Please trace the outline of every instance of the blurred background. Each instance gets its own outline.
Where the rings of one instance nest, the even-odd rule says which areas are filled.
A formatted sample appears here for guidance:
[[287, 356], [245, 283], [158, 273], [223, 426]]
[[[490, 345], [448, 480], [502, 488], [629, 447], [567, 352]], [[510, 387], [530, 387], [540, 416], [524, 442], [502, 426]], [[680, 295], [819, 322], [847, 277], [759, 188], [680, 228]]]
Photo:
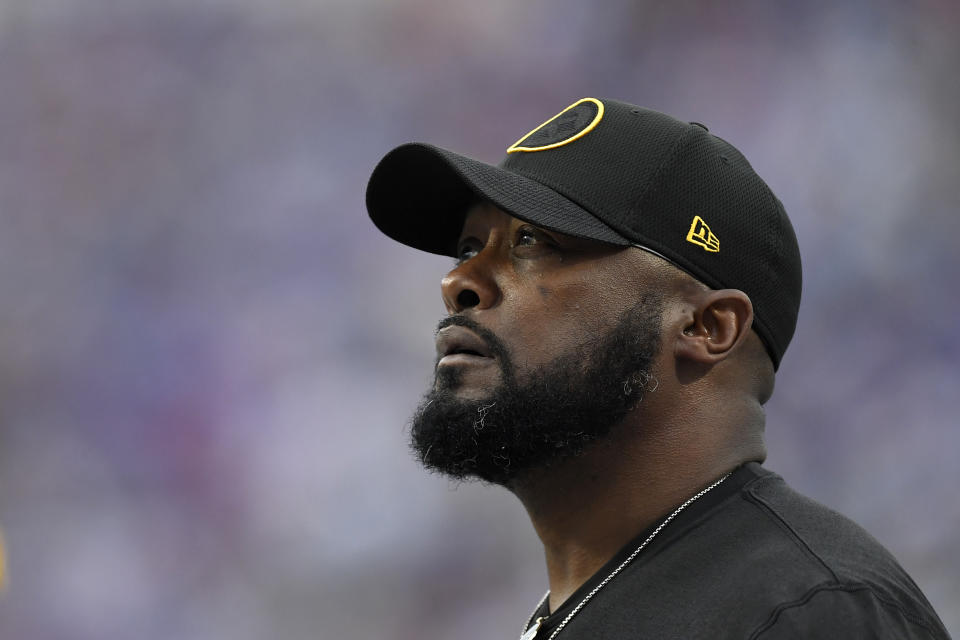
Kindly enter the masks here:
[[0, 523], [8, 550], [9, 585], [0, 597], [0, 635], [4, 640], [454, 638], [514, 638], [547, 585], [541, 548], [519, 503], [503, 489], [448, 482], [419, 470], [407, 449], [406, 421], [431, 377], [433, 328], [442, 314], [438, 283], [450, 260], [408, 250], [379, 235], [366, 217], [363, 197], [368, 174], [385, 151], [407, 140], [426, 140], [496, 163], [513, 140], [582, 96], [613, 97], [704, 123], [743, 151], [792, 214], [804, 259], [805, 290], [799, 325], [768, 408], [769, 466], [807, 493], [861, 522], [896, 555], [932, 601], [953, 635], [960, 636], [960, 432], [958, 428], [960, 211], [960, 5], [949, 0], [776, 3], [661, 2], [300, 0], [0, 0]]

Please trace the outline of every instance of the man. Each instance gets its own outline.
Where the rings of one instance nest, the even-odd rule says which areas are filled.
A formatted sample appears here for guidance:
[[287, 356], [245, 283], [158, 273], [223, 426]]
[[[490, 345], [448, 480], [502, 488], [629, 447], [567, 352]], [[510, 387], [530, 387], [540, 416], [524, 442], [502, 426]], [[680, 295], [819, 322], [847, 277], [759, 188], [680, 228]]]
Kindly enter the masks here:
[[374, 223], [390, 237], [416, 248], [454, 257], [457, 263], [441, 283], [448, 316], [439, 324], [435, 382], [412, 420], [413, 447], [426, 467], [459, 478], [474, 477], [506, 487], [522, 501], [545, 548], [550, 589], [525, 626], [523, 638], [948, 638], [945, 628], [921, 592], [885, 549], [854, 523], [791, 490], [780, 477], [764, 469], [764, 404], [774, 389], [774, 375], [795, 328], [801, 289], [800, 257], [794, 232], [781, 204], [738, 151], [702, 126], [621, 102], [586, 97], [512, 144], [497, 168], [426, 144], [402, 145], [385, 156], [371, 175], [366, 204]]

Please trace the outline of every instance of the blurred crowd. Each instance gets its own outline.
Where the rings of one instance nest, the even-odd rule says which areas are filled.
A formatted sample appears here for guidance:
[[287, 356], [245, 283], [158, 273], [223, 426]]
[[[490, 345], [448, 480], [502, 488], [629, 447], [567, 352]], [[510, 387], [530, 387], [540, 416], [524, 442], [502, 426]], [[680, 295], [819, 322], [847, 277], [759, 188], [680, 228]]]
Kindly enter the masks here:
[[429, 379], [434, 327], [442, 314], [438, 282], [450, 261], [397, 246], [372, 228], [363, 205], [366, 178], [384, 152], [405, 140], [425, 140], [496, 163], [511, 142], [578, 97], [615, 97], [700, 122], [739, 147], [784, 203], [794, 222], [804, 261], [804, 296], [796, 338], [784, 359], [768, 412], [769, 465], [800, 489], [857, 520], [893, 551], [935, 605], [951, 633], [960, 636], [960, 464], [956, 398], [960, 383], [957, 277], [960, 272], [960, 82], [960, 4], [948, 0], [775, 3], [662, 2], [298, 0], [130, 1], [0, 0], [0, 530], [6, 543], [8, 584], [0, 594], [0, 638], [15, 640], [459, 638], [515, 637], [547, 584], [540, 547], [520, 505], [503, 489], [454, 484], [419, 470], [408, 451], [405, 423]]

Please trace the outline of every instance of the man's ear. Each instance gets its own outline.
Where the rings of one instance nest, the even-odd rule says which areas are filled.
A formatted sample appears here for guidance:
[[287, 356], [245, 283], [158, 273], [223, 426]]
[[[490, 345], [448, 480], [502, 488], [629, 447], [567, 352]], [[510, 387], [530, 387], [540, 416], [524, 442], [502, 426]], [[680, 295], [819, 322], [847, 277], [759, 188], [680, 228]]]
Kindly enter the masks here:
[[681, 335], [677, 337], [675, 349], [677, 358], [691, 360], [702, 364], [711, 365], [725, 359], [745, 339], [753, 321], [753, 312], [751, 300], [744, 292], [734, 289], [706, 290], [699, 298], [692, 312], [692, 317], [687, 319]]

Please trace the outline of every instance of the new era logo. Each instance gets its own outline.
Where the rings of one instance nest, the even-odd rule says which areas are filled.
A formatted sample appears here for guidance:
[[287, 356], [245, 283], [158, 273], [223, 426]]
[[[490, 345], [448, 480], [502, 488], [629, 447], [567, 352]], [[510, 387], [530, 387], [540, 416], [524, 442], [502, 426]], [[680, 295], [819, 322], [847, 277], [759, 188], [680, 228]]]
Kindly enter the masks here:
[[686, 240], [710, 252], [719, 252], [719, 241], [707, 225], [700, 216], [695, 216], [693, 220], [689, 231], [686, 237]]

